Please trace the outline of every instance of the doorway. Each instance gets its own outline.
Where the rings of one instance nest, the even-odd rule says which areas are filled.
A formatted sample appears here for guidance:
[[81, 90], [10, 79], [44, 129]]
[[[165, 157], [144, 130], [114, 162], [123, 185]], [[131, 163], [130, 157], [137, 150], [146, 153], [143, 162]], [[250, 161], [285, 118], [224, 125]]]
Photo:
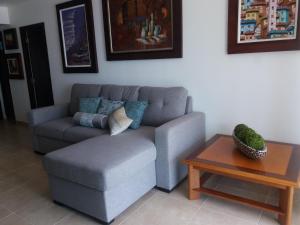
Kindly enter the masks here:
[[33, 109], [48, 106], [50, 106], [54, 104], [52, 88], [50, 70], [47, 45], [45, 31], [44, 23], [37, 24], [21, 27], [20, 30], [22, 45], [23, 49], [24, 61], [26, 69], [27, 80], [30, 99], [31, 107]]
[[[11, 121], [15, 121], [15, 114], [14, 109], [13, 102], [10, 85], [9, 78], [8, 70], [6, 60], [4, 49], [4, 44], [3, 39], [2, 32], [0, 32], [0, 81], [2, 93], [4, 110], [0, 109], [1, 117], [0, 115], [0, 117], [3, 118], [3, 112], [5, 112], [6, 118], [7, 120]], [[0, 104], [0, 108], [1, 108], [1, 102]]]

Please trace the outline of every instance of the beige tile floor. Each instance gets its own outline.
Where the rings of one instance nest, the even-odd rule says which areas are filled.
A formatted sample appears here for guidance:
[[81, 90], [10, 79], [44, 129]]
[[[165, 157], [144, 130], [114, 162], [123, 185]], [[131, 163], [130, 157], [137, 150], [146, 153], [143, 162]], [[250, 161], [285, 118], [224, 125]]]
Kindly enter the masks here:
[[[0, 122], [0, 225], [87, 225], [100, 224], [96, 221], [70, 209], [54, 204], [51, 200], [48, 188], [47, 177], [41, 165], [41, 156], [34, 154], [31, 149], [31, 141], [29, 129], [24, 126], [16, 125]], [[170, 194], [163, 193], [154, 189], [133, 205], [115, 220], [114, 225], [278, 225], [274, 215], [236, 204], [226, 202], [204, 196], [200, 201], [189, 201], [186, 197], [186, 191], [187, 187], [186, 182]], [[276, 190], [261, 186], [237, 181], [220, 177], [214, 177], [208, 185], [217, 189], [238, 195], [248, 197], [265, 202], [276, 203], [277, 199], [277, 194]], [[300, 225], [300, 192], [298, 191], [295, 196], [294, 215], [293, 225]]]

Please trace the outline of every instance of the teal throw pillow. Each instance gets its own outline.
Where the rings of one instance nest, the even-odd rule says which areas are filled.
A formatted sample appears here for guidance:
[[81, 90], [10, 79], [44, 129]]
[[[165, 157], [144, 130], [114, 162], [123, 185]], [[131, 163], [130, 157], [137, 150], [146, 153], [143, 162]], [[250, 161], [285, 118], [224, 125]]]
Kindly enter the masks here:
[[125, 109], [127, 116], [133, 120], [132, 124], [130, 126], [131, 129], [137, 129], [139, 128], [143, 118], [144, 112], [148, 105], [148, 102], [146, 101], [127, 101], [125, 105]]
[[117, 101], [102, 99], [101, 103], [100, 104], [100, 108], [99, 106], [98, 113], [100, 114], [109, 115], [116, 110], [120, 108], [124, 105], [124, 102], [122, 101]]
[[103, 129], [107, 128], [108, 122], [108, 116], [106, 115], [98, 114], [94, 114], [79, 112], [78, 112], [74, 115], [73, 120], [76, 125], [78, 125], [86, 127]]
[[101, 100], [101, 98], [100, 97], [97, 97], [93, 98], [80, 98], [79, 105], [79, 110], [80, 112], [96, 114], [100, 104]]

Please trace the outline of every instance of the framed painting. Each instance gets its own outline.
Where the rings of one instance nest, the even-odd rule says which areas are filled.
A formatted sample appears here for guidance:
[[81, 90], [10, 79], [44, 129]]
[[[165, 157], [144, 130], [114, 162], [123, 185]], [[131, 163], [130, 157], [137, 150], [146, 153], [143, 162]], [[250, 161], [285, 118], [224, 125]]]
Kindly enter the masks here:
[[103, 6], [103, 12], [105, 32], [106, 48], [107, 60], [125, 60], [148, 59], [175, 58], [182, 58], [182, 0], [102, 0]]
[[228, 54], [241, 53], [264, 52], [279, 51], [300, 50], [300, 26], [299, 15], [300, 7], [299, 0], [229, 0], [228, 19]]
[[61, 49], [64, 73], [98, 73], [98, 66], [96, 48], [94, 26], [92, 6], [91, 0], [74, 0], [67, 2], [63, 3], [56, 6], [59, 29]]
[[17, 32], [15, 28], [11, 28], [13, 29], [8, 29], [3, 31], [4, 36], [5, 50], [17, 50], [19, 47], [18, 43]]
[[9, 79], [24, 79], [23, 68], [22, 64], [21, 55], [20, 53], [14, 53], [12, 54], [6, 54], [6, 61], [8, 69], [9, 77]]
[[2, 33], [0, 30], [0, 53], [4, 52], [5, 48], [4, 50], [4, 45]]

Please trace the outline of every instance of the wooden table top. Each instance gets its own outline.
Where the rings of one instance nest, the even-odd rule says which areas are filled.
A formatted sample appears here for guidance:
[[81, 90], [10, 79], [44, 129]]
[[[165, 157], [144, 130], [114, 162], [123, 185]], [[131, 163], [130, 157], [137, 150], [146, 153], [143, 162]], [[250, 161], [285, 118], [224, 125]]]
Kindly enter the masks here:
[[217, 135], [207, 142], [205, 146], [192, 154], [188, 158], [183, 161], [185, 164], [192, 165], [201, 169], [213, 172], [247, 178], [264, 183], [272, 183], [284, 186], [300, 187], [300, 146], [291, 144], [274, 142], [267, 142], [268, 152], [267, 156], [262, 160], [252, 160], [243, 155], [236, 147], [233, 139], [231, 136], [223, 135]]

